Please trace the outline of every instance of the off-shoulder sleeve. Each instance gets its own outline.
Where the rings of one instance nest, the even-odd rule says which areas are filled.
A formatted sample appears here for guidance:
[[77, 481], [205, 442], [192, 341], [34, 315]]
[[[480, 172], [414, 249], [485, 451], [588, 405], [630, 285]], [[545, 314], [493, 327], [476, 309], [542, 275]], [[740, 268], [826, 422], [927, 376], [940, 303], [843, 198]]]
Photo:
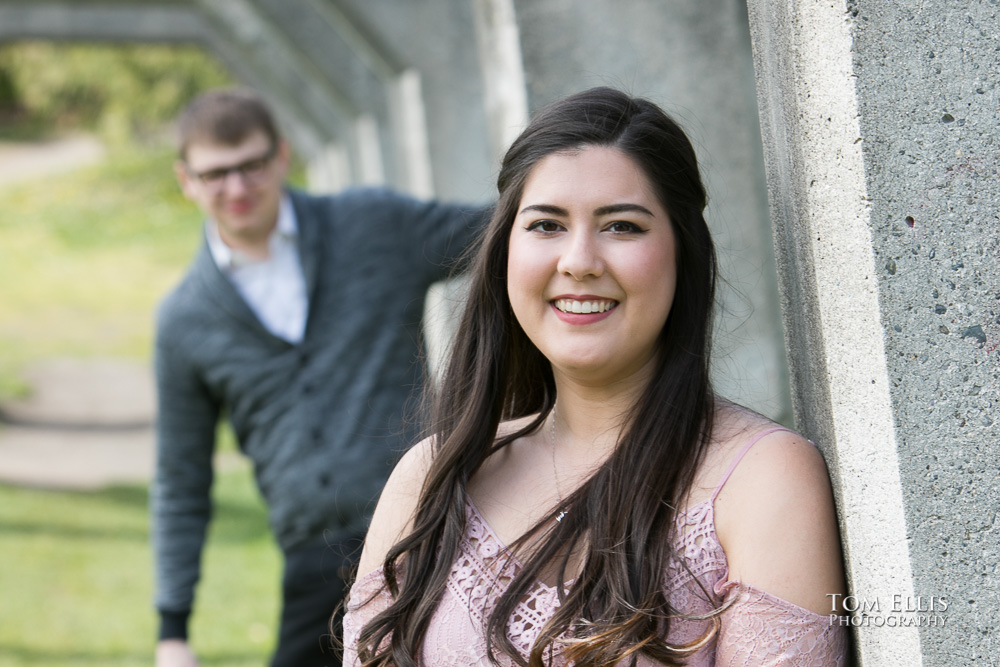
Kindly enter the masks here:
[[380, 613], [386, 610], [392, 603], [392, 597], [385, 585], [383, 569], [380, 567], [357, 580], [351, 588], [343, 620], [343, 632], [344, 650], [343, 663], [344, 667], [361, 667], [357, 654], [359, 636], [363, 626]]
[[831, 622], [832, 617], [818, 614], [748, 585], [737, 582], [728, 582], [721, 587], [729, 606], [722, 614], [716, 656], [716, 667], [776, 667], [783, 666], [810, 667], [839, 667], [847, 665], [847, 628]]

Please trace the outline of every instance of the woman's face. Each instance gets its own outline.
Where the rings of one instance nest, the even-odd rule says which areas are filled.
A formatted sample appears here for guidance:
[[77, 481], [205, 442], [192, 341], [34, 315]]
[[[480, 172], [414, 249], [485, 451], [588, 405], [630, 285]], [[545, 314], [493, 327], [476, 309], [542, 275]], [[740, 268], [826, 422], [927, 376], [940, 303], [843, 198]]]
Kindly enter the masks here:
[[530, 339], [553, 365], [554, 371], [587, 383], [604, 384], [625, 380], [649, 369], [656, 358], [657, 338], [669, 315], [676, 284], [675, 239], [670, 220], [644, 173], [633, 160], [615, 148], [592, 146], [577, 150], [557, 152], [542, 159], [529, 173], [510, 235], [507, 290], [515, 316]]

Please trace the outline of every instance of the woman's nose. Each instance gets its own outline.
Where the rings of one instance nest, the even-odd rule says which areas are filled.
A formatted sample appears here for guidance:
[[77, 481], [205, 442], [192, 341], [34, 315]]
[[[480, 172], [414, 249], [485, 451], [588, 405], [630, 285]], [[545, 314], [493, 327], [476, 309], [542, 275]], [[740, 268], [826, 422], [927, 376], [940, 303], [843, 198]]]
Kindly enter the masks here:
[[604, 273], [604, 263], [600, 253], [599, 241], [589, 229], [571, 232], [559, 260], [557, 268], [562, 273], [581, 281], [589, 277], [598, 277]]

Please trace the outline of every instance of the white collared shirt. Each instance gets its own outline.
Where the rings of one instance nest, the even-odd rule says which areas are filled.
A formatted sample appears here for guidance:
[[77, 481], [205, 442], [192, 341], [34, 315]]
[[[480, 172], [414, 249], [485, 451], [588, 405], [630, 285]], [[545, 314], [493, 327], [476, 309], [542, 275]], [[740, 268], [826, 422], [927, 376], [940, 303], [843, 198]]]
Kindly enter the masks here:
[[260, 321], [272, 334], [292, 343], [301, 342], [304, 336], [308, 309], [308, 300], [304, 275], [299, 254], [297, 221], [289, 198], [286, 194], [280, 201], [277, 223], [269, 238], [269, 256], [262, 260], [256, 260], [225, 244], [219, 233], [217, 223], [213, 220], [206, 221], [206, 236], [212, 256], [220, 270], [229, 278]]

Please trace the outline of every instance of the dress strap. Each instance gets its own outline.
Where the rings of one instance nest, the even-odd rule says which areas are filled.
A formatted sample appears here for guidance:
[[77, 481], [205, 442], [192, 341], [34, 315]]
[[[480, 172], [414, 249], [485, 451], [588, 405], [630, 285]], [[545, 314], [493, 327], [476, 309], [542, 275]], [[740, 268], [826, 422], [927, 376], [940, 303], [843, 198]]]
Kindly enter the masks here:
[[781, 431], [795, 432], [783, 427], [773, 427], [759, 432], [749, 439], [732, 461], [713, 493], [711, 499], [713, 505], [722, 489], [742, 459], [746, 454], [760, 439], [769, 434]]

